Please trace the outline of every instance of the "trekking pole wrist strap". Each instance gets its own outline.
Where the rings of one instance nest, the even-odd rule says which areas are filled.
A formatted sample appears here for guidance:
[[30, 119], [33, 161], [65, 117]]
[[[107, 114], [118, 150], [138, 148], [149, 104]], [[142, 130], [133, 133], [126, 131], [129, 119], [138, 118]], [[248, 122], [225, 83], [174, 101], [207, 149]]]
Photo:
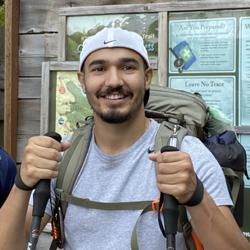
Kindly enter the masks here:
[[36, 187], [34, 186], [35, 187], [30, 187], [25, 184], [21, 178], [20, 172], [20, 168], [18, 168], [14, 183], [15, 183], [16, 186], [20, 189], [24, 191], [31, 191]]
[[202, 200], [204, 195], [204, 188], [203, 184], [196, 175], [197, 185], [196, 183], [196, 188], [193, 194], [189, 200], [185, 203], [181, 204], [183, 205], [188, 206], [195, 206], [201, 203]]

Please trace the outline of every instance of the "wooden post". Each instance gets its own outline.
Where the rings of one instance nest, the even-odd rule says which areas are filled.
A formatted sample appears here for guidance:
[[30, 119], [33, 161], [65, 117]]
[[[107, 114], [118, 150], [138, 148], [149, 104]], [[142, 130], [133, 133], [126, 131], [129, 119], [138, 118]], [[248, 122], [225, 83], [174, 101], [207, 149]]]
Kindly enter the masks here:
[[6, 0], [5, 3], [5, 65], [4, 84], [5, 82], [4, 95], [5, 99], [4, 104], [4, 147], [13, 158], [16, 159], [16, 152], [17, 130], [17, 119], [18, 109], [17, 105], [18, 89], [18, 56], [19, 44], [18, 40], [19, 24], [19, 0]]

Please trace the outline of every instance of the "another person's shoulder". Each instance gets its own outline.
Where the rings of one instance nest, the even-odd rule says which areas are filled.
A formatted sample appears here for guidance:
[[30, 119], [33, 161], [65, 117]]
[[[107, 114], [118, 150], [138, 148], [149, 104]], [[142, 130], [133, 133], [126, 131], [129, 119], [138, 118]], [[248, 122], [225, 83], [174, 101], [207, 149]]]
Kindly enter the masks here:
[[4, 167], [6, 171], [7, 169], [15, 174], [16, 172], [16, 164], [12, 157], [1, 147], [0, 148], [0, 166], [1, 168]]
[[12, 186], [13, 185], [17, 169], [16, 168], [16, 164], [12, 157], [1, 147], [0, 148], [0, 208], [1, 206], [8, 195]]

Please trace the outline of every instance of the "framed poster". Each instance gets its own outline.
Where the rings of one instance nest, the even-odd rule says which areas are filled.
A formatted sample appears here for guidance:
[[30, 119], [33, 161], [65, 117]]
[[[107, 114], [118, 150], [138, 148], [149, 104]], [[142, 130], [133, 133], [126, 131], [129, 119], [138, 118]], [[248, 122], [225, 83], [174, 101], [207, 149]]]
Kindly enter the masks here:
[[78, 64], [70, 62], [44, 62], [42, 69], [42, 80], [41, 103], [41, 135], [50, 130], [58, 132], [64, 140], [69, 138], [77, 127], [77, 124], [81, 123], [84, 119], [92, 113], [85, 94], [83, 92], [78, 81], [77, 76]]
[[111, 6], [107, 13], [100, 12], [100, 8], [97, 7], [90, 15], [86, 10], [77, 14], [70, 11], [61, 15], [61, 25], [60, 34], [61, 48], [59, 57], [61, 60], [72, 61], [78, 61], [83, 42], [86, 38], [95, 34], [99, 31], [106, 27], [118, 27], [135, 32], [141, 35], [148, 53], [150, 62], [153, 68], [157, 70], [158, 64], [158, 44], [159, 16], [158, 12], [154, 13], [135, 13], [127, 12], [126, 8], [112, 8]]
[[144, 13], [142, 14], [116, 14], [102, 15], [80, 16], [70, 16], [66, 18], [66, 33], [65, 56], [67, 61], [78, 61], [82, 46], [82, 43], [86, 38], [95, 34], [99, 31], [106, 27], [119, 27], [128, 30], [133, 31], [141, 35], [148, 53], [150, 62], [153, 68], [157, 68], [158, 50], [158, 13]]
[[[207, 73], [230, 72], [235, 72], [236, 68], [236, 18], [232, 17], [228, 18], [225, 17], [221, 18], [207, 18], [199, 19], [177, 20], [169, 20], [169, 49], [171, 53], [169, 59], [169, 73], [178, 73], [181, 69], [187, 73]], [[178, 63], [181, 59], [183, 63]]]
[[240, 18], [239, 31], [240, 36], [239, 43], [239, 112], [240, 122], [239, 120], [240, 125], [249, 125], [250, 123], [250, 17], [242, 17]]
[[130, 5], [118, 5], [96, 6], [68, 8], [61, 8], [59, 11], [59, 61], [78, 61], [83, 42], [86, 38], [95, 34], [99, 31], [106, 27], [120, 27], [120, 28], [135, 32], [142, 36], [146, 48], [148, 53], [151, 66], [154, 70], [154, 75], [153, 84], [166, 85], [166, 61], [159, 58], [159, 54], [161, 54], [163, 59], [167, 57], [167, 53], [162, 41], [166, 39], [167, 34], [166, 25], [167, 15], [154, 8], [149, 10], [142, 4]]
[[209, 106], [215, 108], [216, 112], [221, 112], [220, 117], [222, 117], [225, 122], [235, 125], [236, 86], [236, 81], [234, 76], [201, 76], [203, 77], [195, 76], [174, 76], [169, 78], [169, 87], [190, 92], [194, 93], [196, 92], [200, 93]]

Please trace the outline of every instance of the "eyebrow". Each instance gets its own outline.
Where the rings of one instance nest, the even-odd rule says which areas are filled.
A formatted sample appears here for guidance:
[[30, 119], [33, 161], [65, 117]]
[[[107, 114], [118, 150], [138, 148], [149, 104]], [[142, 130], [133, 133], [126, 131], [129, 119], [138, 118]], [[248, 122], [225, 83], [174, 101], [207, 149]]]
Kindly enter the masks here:
[[91, 62], [88, 66], [89, 67], [96, 65], [105, 64], [105, 60], [95, 60]]
[[129, 62], [134, 63], [138, 65], [139, 65], [139, 61], [132, 57], [127, 57], [125, 58], [121, 58], [120, 62], [121, 61], [123, 63], [131, 63]]
[[[138, 59], [137, 61], [135, 58], [131, 57], [126, 57], [124, 58], [120, 58], [118, 62], [119, 63], [131, 63], [129, 62], [139, 65]], [[93, 60], [88, 66], [89, 67], [96, 65], [102, 65], [108, 62], [106, 60], [98, 59], [97, 60]]]

